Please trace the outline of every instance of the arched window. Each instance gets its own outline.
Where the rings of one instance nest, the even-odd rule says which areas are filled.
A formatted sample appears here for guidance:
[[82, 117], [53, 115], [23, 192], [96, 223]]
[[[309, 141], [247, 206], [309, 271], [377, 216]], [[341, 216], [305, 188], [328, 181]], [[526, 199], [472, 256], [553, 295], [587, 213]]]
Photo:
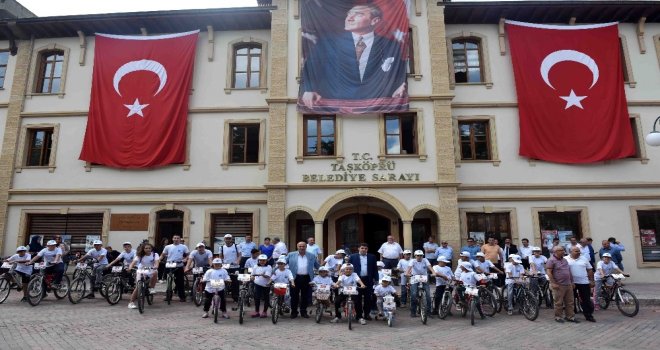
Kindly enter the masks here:
[[245, 88], [257, 88], [261, 87], [261, 73], [262, 69], [261, 65], [262, 51], [262, 45], [257, 43], [246, 43], [234, 46], [232, 84], [232, 88], [240, 89]]
[[452, 40], [452, 47], [454, 71], [455, 83], [480, 83], [484, 82], [483, 78], [482, 63], [482, 57], [480, 41], [478, 38], [461, 38]]
[[61, 90], [64, 60], [64, 52], [61, 50], [49, 50], [42, 52], [39, 56], [39, 66], [36, 84], [34, 93], [57, 93]]

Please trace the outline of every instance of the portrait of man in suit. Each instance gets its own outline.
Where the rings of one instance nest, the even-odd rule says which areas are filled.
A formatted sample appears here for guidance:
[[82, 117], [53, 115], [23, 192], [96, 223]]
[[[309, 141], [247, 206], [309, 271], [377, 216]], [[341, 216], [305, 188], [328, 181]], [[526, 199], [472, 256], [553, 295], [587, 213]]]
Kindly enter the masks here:
[[326, 112], [342, 111], [341, 107], [360, 107], [356, 102], [360, 101], [375, 109], [364, 112], [377, 112], [401, 110], [407, 110], [406, 58], [403, 42], [381, 35], [377, 29], [384, 22], [384, 14], [380, 7], [373, 3], [354, 5], [345, 15], [343, 31], [320, 33], [306, 38], [311, 42], [304, 63], [298, 105], [303, 111]]

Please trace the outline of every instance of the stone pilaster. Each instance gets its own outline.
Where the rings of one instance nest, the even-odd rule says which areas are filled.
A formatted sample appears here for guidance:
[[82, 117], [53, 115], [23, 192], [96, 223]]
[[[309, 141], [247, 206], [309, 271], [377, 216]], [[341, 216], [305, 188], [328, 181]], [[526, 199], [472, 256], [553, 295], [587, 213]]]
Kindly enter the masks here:
[[12, 186], [14, 167], [16, 161], [17, 147], [17, 142], [21, 126], [20, 114], [23, 108], [25, 93], [29, 71], [31, 52], [31, 41], [22, 41], [18, 43], [18, 50], [15, 62], [16, 64], [8, 107], [2, 147], [0, 155], [0, 252], [3, 251], [7, 229], [8, 208], [9, 190]]

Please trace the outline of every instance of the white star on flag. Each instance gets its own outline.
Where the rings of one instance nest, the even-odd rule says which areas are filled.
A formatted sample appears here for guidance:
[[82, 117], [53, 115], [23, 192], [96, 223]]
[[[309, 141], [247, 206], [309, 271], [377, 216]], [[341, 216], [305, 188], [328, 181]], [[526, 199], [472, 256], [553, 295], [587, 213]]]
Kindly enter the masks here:
[[139, 100], [136, 97], [136, 99], [132, 105], [124, 105], [125, 107], [129, 109], [129, 111], [127, 117], [129, 117], [136, 114], [142, 117], [144, 117], [142, 110], [143, 109], [150, 105], [148, 104], [140, 104]]
[[574, 90], [571, 90], [569, 96], [560, 96], [560, 98], [566, 101], [566, 103], [565, 110], [573, 106], [579, 107], [580, 109], [584, 109], [580, 101], [586, 98], [588, 96], [576, 96]]

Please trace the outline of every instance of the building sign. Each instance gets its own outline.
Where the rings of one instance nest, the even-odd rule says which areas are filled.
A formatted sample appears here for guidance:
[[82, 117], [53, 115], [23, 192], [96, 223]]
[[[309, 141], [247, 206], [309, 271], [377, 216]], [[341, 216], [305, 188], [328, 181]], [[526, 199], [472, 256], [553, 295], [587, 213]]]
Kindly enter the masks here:
[[149, 214], [111, 214], [111, 220], [110, 227], [111, 231], [148, 231], [148, 226]]
[[352, 153], [352, 162], [338, 162], [330, 164], [330, 168], [327, 173], [317, 174], [302, 174], [302, 182], [420, 182], [420, 177], [419, 173], [406, 173], [397, 171], [395, 161], [376, 160], [368, 153]]

